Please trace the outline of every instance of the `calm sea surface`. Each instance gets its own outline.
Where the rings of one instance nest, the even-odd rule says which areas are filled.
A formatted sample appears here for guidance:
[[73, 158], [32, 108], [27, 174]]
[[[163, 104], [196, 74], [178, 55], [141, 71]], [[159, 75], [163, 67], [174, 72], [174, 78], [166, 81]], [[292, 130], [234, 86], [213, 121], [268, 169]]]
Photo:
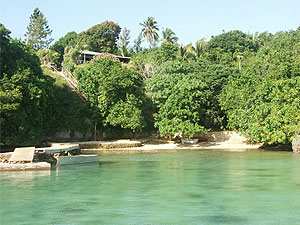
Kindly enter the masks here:
[[288, 152], [237, 152], [203, 151], [183, 151], [179, 152], [148, 154], [135, 154], [100, 156], [100, 164], [73, 165], [63, 166], [56, 170], [47, 171], [5, 172], [0, 172], [1, 184], [0, 188], [1, 200], [0, 225], [19, 224], [120, 224], [285, 224], [300, 224], [300, 154], [295, 154]]

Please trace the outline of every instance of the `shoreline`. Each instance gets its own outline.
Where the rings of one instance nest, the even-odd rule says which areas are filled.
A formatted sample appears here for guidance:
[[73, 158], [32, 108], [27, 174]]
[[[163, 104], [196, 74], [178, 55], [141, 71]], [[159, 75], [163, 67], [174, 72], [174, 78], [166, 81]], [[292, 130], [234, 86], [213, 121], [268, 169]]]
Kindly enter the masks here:
[[81, 152], [87, 154], [96, 154], [100, 155], [105, 154], [116, 154], [137, 153], [150, 153], [167, 152], [171, 152], [189, 150], [211, 150], [238, 151], [242, 151], [259, 150], [262, 145], [258, 144], [252, 145], [244, 143], [238, 143], [228, 142], [202, 142], [195, 144], [191, 144], [169, 143], [145, 144], [139, 147], [117, 148], [81, 148]]

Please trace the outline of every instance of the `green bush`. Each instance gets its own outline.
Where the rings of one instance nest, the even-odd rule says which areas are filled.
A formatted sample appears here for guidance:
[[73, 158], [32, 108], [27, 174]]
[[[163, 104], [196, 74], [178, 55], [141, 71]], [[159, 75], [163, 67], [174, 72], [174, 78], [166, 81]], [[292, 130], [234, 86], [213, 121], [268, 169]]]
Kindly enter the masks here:
[[129, 128], [133, 131], [140, 130], [146, 126], [145, 115], [146, 114], [145, 109], [147, 101], [141, 81], [138, 76], [133, 70], [128, 68], [120, 63], [108, 58], [97, 58], [91, 63], [80, 66], [75, 71], [75, 75], [79, 81], [79, 87], [81, 91], [87, 98], [95, 110], [94, 111], [95, 120], [99, 121], [104, 126], [119, 126], [125, 129]]
[[300, 28], [296, 31], [284, 32], [277, 33], [265, 46], [260, 48], [256, 56], [248, 60], [249, 67], [238, 77], [232, 78], [224, 90], [221, 99], [221, 104], [227, 114], [229, 122], [229, 128], [237, 129], [249, 137], [254, 141], [263, 142], [270, 144], [283, 143], [289, 143], [293, 137], [300, 133], [300, 69], [299, 58], [300, 46], [299, 42], [300, 38]]

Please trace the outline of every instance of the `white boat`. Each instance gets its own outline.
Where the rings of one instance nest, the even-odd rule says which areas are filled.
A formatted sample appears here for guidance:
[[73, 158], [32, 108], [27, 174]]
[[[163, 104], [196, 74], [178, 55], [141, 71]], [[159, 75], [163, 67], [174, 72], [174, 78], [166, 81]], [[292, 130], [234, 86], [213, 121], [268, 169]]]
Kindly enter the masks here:
[[92, 155], [82, 155], [64, 156], [58, 156], [56, 157], [57, 161], [57, 166], [61, 165], [72, 164], [79, 164], [86, 163], [99, 162], [99, 155], [95, 155], [96, 154]]
[[183, 138], [181, 140], [183, 144], [194, 144], [198, 143], [199, 140], [197, 139]]

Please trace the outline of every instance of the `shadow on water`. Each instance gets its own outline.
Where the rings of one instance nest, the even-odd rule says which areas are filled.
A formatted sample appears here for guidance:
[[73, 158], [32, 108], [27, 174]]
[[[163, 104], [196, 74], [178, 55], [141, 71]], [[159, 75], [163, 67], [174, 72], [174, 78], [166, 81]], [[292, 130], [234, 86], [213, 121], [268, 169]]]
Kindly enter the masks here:
[[202, 222], [206, 222], [205, 221], [209, 224], [245, 224], [249, 221], [245, 218], [240, 216], [221, 215], [220, 215], [214, 215], [210, 216], [207, 216], [202, 218]]
[[58, 211], [60, 212], [58, 213], [63, 214], [74, 214], [83, 213], [87, 211], [87, 209], [79, 208], [65, 208]]
[[103, 166], [117, 164], [120, 162], [114, 161], [103, 161], [99, 162], [100, 167], [101, 166]]

